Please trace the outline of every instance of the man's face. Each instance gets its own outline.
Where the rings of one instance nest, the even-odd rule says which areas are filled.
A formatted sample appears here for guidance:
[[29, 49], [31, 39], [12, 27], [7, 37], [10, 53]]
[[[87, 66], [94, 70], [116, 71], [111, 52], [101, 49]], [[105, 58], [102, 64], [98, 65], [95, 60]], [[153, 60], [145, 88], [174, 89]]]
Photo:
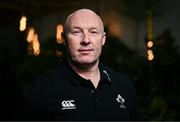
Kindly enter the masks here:
[[96, 63], [98, 60], [99, 62], [99, 57], [101, 53], [102, 47], [104, 45], [105, 41], [105, 34], [103, 30], [103, 26], [98, 17], [98, 16], [93, 13], [83, 12], [78, 12], [80, 13], [76, 13], [69, 18], [68, 25], [66, 35], [66, 43], [68, 52], [70, 57], [72, 61], [77, 63], [80, 64], [87, 64]]

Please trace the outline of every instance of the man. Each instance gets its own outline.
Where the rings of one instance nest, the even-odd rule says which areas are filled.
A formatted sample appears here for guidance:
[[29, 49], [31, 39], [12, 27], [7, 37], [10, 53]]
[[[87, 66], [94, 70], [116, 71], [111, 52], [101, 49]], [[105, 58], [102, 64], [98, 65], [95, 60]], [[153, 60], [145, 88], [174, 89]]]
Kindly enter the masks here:
[[39, 77], [36, 81], [34, 85], [30, 86], [24, 90], [23, 94], [24, 98], [22, 103], [17, 115], [15, 118], [23, 120], [136, 120], [135, 116], [136, 112], [137, 103], [136, 94], [135, 90], [132, 84], [127, 79], [110, 69], [99, 63], [99, 58], [101, 54], [102, 47], [105, 43], [106, 35], [104, 31], [103, 22], [97, 14], [91, 10], [87, 9], [81, 9], [76, 11], [69, 15], [65, 23], [64, 29], [65, 28], [63, 36], [67, 50], [67, 59], [55, 70], [46, 75]]

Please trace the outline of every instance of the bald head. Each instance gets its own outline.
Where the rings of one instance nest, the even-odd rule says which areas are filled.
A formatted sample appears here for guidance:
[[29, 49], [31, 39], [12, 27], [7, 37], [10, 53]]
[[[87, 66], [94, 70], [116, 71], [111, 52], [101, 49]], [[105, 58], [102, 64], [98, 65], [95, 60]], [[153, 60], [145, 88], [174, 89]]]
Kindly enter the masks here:
[[106, 35], [104, 31], [104, 28], [103, 23], [99, 16], [93, 11], [88, 9], [81, 9], [74, 12], [67, 17], [64, 28], [64, 44], [65, 42], [67, 48], [68, 60], [73, 67], [78, 69], [87, 68], [88, 70], [94, 67], [98, 66], [99, 58], [101, 53], [102, 47], [105, 43]]
[[101, 32], [103, 33], [104, 31], [104, 26], [102, 21], [100, 17], [93, 11], [89, 9], [80, 9], [70, 14], [67, 18], [65, 23], [64, 28], [65, 33], [66, 33], [70, 30], [69, 29], [72, 25], [73, 24], [77, 21], [80, 20], [84, 22], [86, 22], [87, 26], [88, 26], [89, 23], [90, 25], [90, 21], [93, 21], [95, 26], [99, 26]]

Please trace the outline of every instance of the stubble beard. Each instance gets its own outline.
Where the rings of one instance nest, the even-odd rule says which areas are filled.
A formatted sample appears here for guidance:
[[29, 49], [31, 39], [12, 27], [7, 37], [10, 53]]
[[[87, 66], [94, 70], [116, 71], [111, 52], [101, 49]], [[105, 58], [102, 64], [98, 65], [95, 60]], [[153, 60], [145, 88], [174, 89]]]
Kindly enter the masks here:
[[99, 58], [96, 59], [90, 62], [82, 62], [75, 59], [73, 59], [69, 54], [68, 58], [68, 62], [72, 65], [74, 66], [72, 67], [75, 67], [79, 69], [85, 70], [89, 69], [94, 66], [98, 64], [99, 62]]

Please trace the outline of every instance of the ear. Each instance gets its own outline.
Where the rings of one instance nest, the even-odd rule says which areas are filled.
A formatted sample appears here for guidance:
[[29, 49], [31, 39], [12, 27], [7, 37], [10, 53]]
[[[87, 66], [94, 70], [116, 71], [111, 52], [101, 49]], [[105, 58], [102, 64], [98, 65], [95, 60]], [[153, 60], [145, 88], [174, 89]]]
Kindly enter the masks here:
[[106, 40], [106, 33], [104, 31], [102, 39], [102, 46], [105, 44]]

